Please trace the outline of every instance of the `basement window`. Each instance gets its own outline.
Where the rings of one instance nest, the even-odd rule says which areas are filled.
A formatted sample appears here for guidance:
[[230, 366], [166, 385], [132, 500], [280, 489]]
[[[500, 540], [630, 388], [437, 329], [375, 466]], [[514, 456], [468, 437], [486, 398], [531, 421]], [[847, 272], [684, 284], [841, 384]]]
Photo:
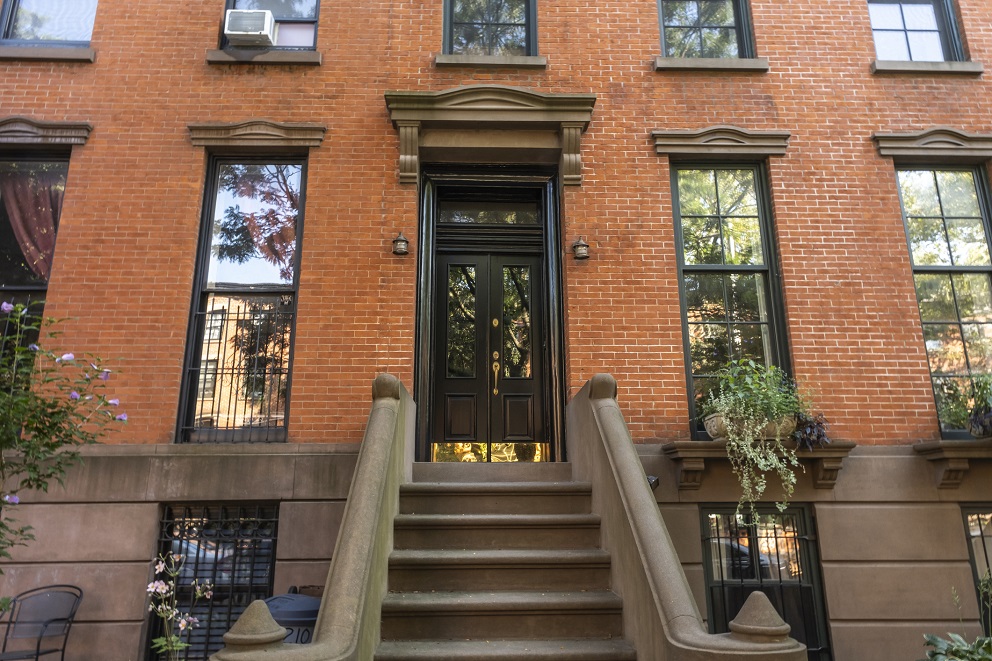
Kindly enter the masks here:
[[976, 583], [976, 591], [980, 608], [981, 620], [986, 637], [992, 635], [992, 615], [989, 611], [990, 605], [981, 598], [981, 593], [977, 586], [984, 580], [988, 581], [992, 575], [992, 506], [965, 510], [966, 529], [968, 540], [969, 552]]

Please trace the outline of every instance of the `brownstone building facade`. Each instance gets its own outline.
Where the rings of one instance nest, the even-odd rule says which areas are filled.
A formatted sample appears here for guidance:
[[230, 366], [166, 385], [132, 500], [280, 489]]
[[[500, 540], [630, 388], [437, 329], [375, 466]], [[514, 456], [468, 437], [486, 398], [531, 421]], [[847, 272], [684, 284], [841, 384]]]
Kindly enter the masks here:
[[[3, 0], [0, 23], [0, 220], [4, 225], [3, 299], [44, 298], [46, 313], [66, 319], [60, 348], [91, 351], [114, 365], [114, 392], [129, 413], [127, 426], [87, 453], [63, 489], [25, 499], [19, 510], [38, 538], [4, 566], [2, 594], [50, 583], [76, 583], [86, 591], [66, 658], [145, 659], [149, 635], [144, 590], [155, 554], [172, 548], [175, 527], [253, 520], [227, 570], [233, 592], [211, 609], [205, 632], [215, 643], [249, 600], [324, 581], [369, 409], [369, 383], [383, 371], [398, 376], [417, 401], [417, 459], [564, 460], [565, 405], [592, 375], [609, 372], [619, 383], [618, 400], [647, 472], [662, 478], [655, 495], [699, 607], [715, 631], [726, 625], [720, 586], [749, 577], [722, 575], [713, 550], [786, 534], [804, 538], [798, 607], [811, 659], [918, 659], [924, 632], [981, 632], [975, 581], [988, 567], [992, 447], [965, 434], [961, 416], [975, 375], [992, 372], [992, 208], [990, 204], [992, 8], [986, 0], [723, 0], [623, 2], [267, 1], [164, 2]], [[703, 452], [692, 403], [717, 365], [743, 356], [781, 365], [815, 392], [816, 408], [828, 415], [834, 445], [806, 460], [793, 505], [769, 530], [725, 532], [739, 488], [727, 464]], [[509, 404], [489, 411], [489, 358], [457, 342], [479, 317], [516, 325], [494, 336]], [[226, 21], [230, 9], [275, 22], [268, 37]], [[221, 551], [201, 539], [189, 563], [222, 566]], [[15, 210], [29, 190], [52, 197], [46, 213]], [[755, 582], [772, 578], [762, 551], [750, 571]], [[478, 313], [458, 312], [469, 290]], [[444, 384], [474, 379], [467, 394]], [[267, 568], [239, 572], [242, 557]]]

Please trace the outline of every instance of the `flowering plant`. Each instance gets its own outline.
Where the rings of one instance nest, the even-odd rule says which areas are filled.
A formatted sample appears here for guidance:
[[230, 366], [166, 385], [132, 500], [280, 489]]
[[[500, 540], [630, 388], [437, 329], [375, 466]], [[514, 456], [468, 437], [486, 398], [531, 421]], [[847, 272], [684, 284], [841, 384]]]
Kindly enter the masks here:
[[[155, 614], [161, 621], [163, 635], [153, 639], [151, 644], [154, 652], [160, 655], [164, 654], [169, 661], [178, 661], [181, 651], [191, 646], [184, 638], [197, 626], [199, 620], [188, 613], [181, 612], [178, 607], [177, 586], [184, 561], [182, 554], [170, 554], [159, 555], [155, 563], [155, 574], [156, 580], [148, 584], [146, 591], [151, 597], [149, 611]], [[212, 599], [212, 584], [194, 579], [190, 584], [192, 591], [192, 600], [191, 609], [201, 599]]]
[[[26, 305], [0, 301], [0, 449], [0, 524], [0, 558], [10, 558], [10, 548], [34, 540], [30, 526], [18, 525], [10, 512], [21, 502], [18, 492], [29, 489], [47, 491], [50, 482], [54, 480], [61, 484], [68, 468], [79, 461], [79, 447], [97, 441], [108, 426], [125, 422], [127, 413], [118, 413], [119, 400], [106, 397], [105, 388], [113, 373], [92, 356], [53, 352], [40, 346], [57, 338], [56, 320], [42, 317], [32, 310], [38, 304]], [[10, 600], [0, 600], [1, 611]]]

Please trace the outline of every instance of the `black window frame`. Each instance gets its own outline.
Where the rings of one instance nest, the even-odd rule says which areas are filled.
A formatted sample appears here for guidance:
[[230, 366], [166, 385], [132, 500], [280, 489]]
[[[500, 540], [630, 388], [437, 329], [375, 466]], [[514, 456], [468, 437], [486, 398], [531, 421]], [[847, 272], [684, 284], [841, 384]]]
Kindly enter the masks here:
[[[222, 442], [249, 443], [285, 442], [288, 438], [288, 421], [291, 408], [292, 377], [303, 236], [308, 168], [308, 154], [298, 152], [287, 153], [239, 155], [211, 153], [208, 162], [200, 224], [199, 244], [184, 363], [176, 441], [180, 443], [213, 443]], [[298, 165], [300, 169], [300, 187], [295, 229], [295, 240], [292, 284], [256, 284], [233, 288], [221, 285], [210, 287], [207, 282], [211, 249], [212, 226], [219, 189], [219, 175], [221, 166], [232, 165]], [[253, 417], [241, 428], [226, 428], [217, 424], [216, 418], [208, 425], [210, 414], [202, 409], [198, 390], [200, 383], [204, 347], [233, 341], [231, 327], [239, 323], [236, 312], [229, 306], [224, 307], [224, 325], [220, 343], [211, 341], [207, 336], [207, 320], [222, 309], [208, 310], [207, 305], [212, 296], [271, 297], [278, 300], [279, 310], [270, 316], [290, 315], [290, 324], [285, 366], [285, 402], [282, 408], [281, 424], [258, 424]], [[216, 386], [224, 390], [224, 371], [222, 367], [217, 374]]]
[[[986, 169], [980, 166], [959, 166], [930, 162], [908, 162], [896, 164], [895, 171], [896, 192], [899, 198], [900, 208], [914, 281], [914, 297], [916, 293], [915, 278], [918, 274], [954, 274], [985, 273], [989, 278], [992, 287], [992, 264], [980, 266], [942, 265], [916, 265], [913, 260], [912, 243], [906, 211], [899, 183], [899, 171], [968, 172], [973, 175], [981, 218], [986, 237], [986, 244], [992, 258], [992, 198]], [[934, 376], [928, 356], [927, 364], [931, 379], [931, 386], [938, 415], [938, 422], [941, 438], [951, 440], [967, 440], [973, 438], [967, 430], [954, 428], [945, 429], [939, 417], [940, 401], [935, 378], [952, 378], [952, 374]], [[929, 323], [924, 321], [917, 297], [917, 310], [922, 331]], [[921, 335], [926, 353], [926, 332]], [[969, 365], [966, 377], [971, 378], [973, 373]], [[959, 327], [963, 324], [959, 316], [957, 323]], [[942, 216], [946, 224], [947, 216]]]
[[[278, 545], [279, 506], [277, 502], [180, 502], [163, 504], [161, 511], [158, 544], [159, 554], [177, 553], [184, 559], [177, 582], [177, 609], [199, 618], [200, 622], [190, 631], [188, 641], [193, 645], [178, 653], [181, 660], [205, 659], [223, 647], [222, 637], [253, 600], [273, 597]], [[153, 654], [150, 641], [164, 634], [161, 619], [150, 612], [145, 661], [164, 661], [165, 656]], [[193, 607], [191, 582], [193, 578], [213, 584], [212, 599], [202, 599]], [[208, 520], [214, 528], [196, 524]], [[166, 576], [159, 575], [156, 579], [169, 580]]]
[[[933, 6], [944, 57], [941, 61], [950, 62], [965, 61], [963, 47], [956, 18], [956, 12], [952, 0], [867, 0], [867, 5], [882, 4], [914, 5], [928, 5]], [[907, 60], [895, 60], [895, 61], [918, 62], [933, 62], [933, 60], [914, 60], [907, 44], [907, 50], [910, 56]], [[876, 29], [872, 25], [873, 45]], [[904, 29], [899, 31], [906, 35], [910, 30]], [[877, 58], [883, 61], [890, 58]], [[888, 32], [895, 32], [895, 30], [884, 30]]]
[[[768, 327], [771, 334], [770, 348], [773, 355], [765, 357], [766, 362], [791, 373], [790, 355], [785, 324], [785, 311], [771, 197], [771, 192], [766, 161], [728, 161], [727, 160], [676, 160], [671, 163], [671, 192], [677, 256], [677, 274], [679, 287], [681, 320], [691, 435], [695, 439], [708, 439], [697, 409], [691, 345], [690, 325], [687, 313], [685, 279], [687, 273], [720, 273], [729, 274], [741, 272], [763, 273], [768, 304]], [[736, 170], [749, 169], [753, 171], [761, 237], [765, 264], [759, 265], [713, 264], [685, 265], [683, 228], [678, 180], [679, 172], [685, 170]], [[738, 356], [729, 355], [727, 359], [732, 360]]]
[[[288, 17], [281, 17], [273, 14], [273, 20], [276, 26], [283, 23], [290, 24], [312, 24], [314, 29], [313, 42], [311, 46], [282, 46], [274, 45], [263, 48], [266, 50], [289, 51], [312, 51], [316, 50], [318, 36], [320, 12], [320, 4], [321, 0], [316, 0], [316, 5], [313, 19], [304, 19]], [[222, 35], [221, 49], [240, 49], [245, 47], [230, 44], [226, 36]], [[226, 0], [225, 7], [225, 18], [227, 11], [237, 9], [236, 4], [238, 0]]]
[[[67, 192], [69, 187], [69, 177], [70, 153], [61, 149], [33, 149], [27, 150], [20, 149], [16, 150], [0, 150], [0, 161], [16, 162], [61, 163], [65, 165], [65, 187]], [[0, 274], [0, 296], [5, 301], [15, 303], [38, 303], [43, 306], [45, 298], [47, 294], [48, 282], [22, 285], [8, 284], [6, 274]], [[59, 217], [54, 219], [54, 227], [56, 239], [52, 257], [53, 265], [57, 258], [58, 238], [58, 233], [61, 222], [61, 209]], [[6, 218], [6, 209], [0, 208], [0, 215]], [[39, 307], [35, 311], [40, 314], [43, 308]], [[0, 199], [0, 207], [4, 204]]]
[[[525, 16], [526, 41], [525, 39], [526, 52], [522, 56], [530, 57], [538, 55], [537, 0], [522, 0], [526, 3]], [[453, 51], [454, 45], [454, 0], [444, 0], [442, 52], [446, 55], [474, 55], [466, 53], [457, 53]], [[500, 54], [486, 53], [484, 57], [513, 57]]]
[[[20, 0], [0, 0], [0, 40], [0, 45], [7, 46], [33, 46], [78, 48], [83, 47], [89, 47], [92, 39], [92, 31], [95, 26], [95, 13], [94, 17], [94, 24], [90, 29], [90, 39], [84, 40], [66, 40], [20, 39], [12, 38], [8, 36], [13, 28], [16, 14], [16, 9], [19, 4]], [[74, 0], [63, 0], [68, 3]]]
[[992, 504], [962, 506], [964, 528], [968, 544], [969, 557], [975, 583], [976, 597], [978, 601], [980, 618], [985, 636], [992, 636], [992, 615], [988, 611], [989, 606], [982, 600], [979, 588], [979, 582], [988, 574], [992, 574], [992, 529], [986, 536], [983, 530], [979, 536], [986, 541], [983, 545], [983, 557], [979, 558], [975, 556], [975, 547], [971, 540], [976, 536], [971, 533], [970, 518], [978, 515], [989, 517], [990, 521], [988, 525], [992, 528]]
[[[758, 540], [770, 538], [760, 536], [749, 514], [737, 515], [737, 504], [705, 504], [700, 506], [701, 538], [708, 627], [711, 633], [728, 633], [728, 622], [738, 614], [740, 606], [751, 592], [760, 591], [766, 594], [781, 616], [792, 628], [790, 635], [806, 645], [809, 661], [831, 661], [832, 648], [825, 603], [815, 520], [810, 506], [794, 503], [781, 511], [772, 503], [755, 505], [758, 518], [766, 521], [770, 517], [792, 517], [795, 523], [800, 577], [797, 581], [772, 580], [770, 565], [774, 558], [760, 552]], [[733, 561], [728, 565], [731, 572], [736, 568], [741, 575], [734, 577], [713, 577], [712, 539], [727, 540], [727, 545], [735, 545], [751, 560], [747, 561]], [[748, 542], [746, 547], [737, 542], [742, 537], [710, 537], [709, 515], [727, 516], [735, 523], [733, 530], [746, 529]], [[722, 610], [718, 611], [714, 600], [718, 590], [721, 594]], [[760, 569], [751, 576], [745, 575], [750, 565]], [[816, 640], [811, 640], [806, 632], [815, 630]], [[767, 564], [769, 569], [767, 578], [762, 570]], [[736, 600], [730, 595], [737, 590]], [[787, 605], [800, 611], [788, 610]], [[721, 562], [721, 574], [725, 571]]]
[[[751, 17], [749, 0], [731, 0], [733, 7], [738, 54], [734, 57], [689, 56], [684, 59], [751, 59], [756, 57], [753, 23]], [[662, 58], [682, 58], [686, 56], [669, 54], [666, 39], [666, 27], [685, 27], [677, 25], [666, 25], [665, 20], [665, 4], [674, 0], [658, 0], [658, 15]]]

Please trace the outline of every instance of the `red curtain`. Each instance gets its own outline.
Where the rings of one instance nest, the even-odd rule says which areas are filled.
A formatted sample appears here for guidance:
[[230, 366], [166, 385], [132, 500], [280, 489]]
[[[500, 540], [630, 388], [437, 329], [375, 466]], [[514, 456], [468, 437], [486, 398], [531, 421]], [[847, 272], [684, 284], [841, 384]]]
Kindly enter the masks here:
[[50, 273], [56, 238], [56, 227], [64, 196], [64, 172], [50, 168], [47, 164], [40, 167], [13, 168], [0, 170], [0, 199], [4, 206], [25, 261], [35, 275], [47, 282]]

